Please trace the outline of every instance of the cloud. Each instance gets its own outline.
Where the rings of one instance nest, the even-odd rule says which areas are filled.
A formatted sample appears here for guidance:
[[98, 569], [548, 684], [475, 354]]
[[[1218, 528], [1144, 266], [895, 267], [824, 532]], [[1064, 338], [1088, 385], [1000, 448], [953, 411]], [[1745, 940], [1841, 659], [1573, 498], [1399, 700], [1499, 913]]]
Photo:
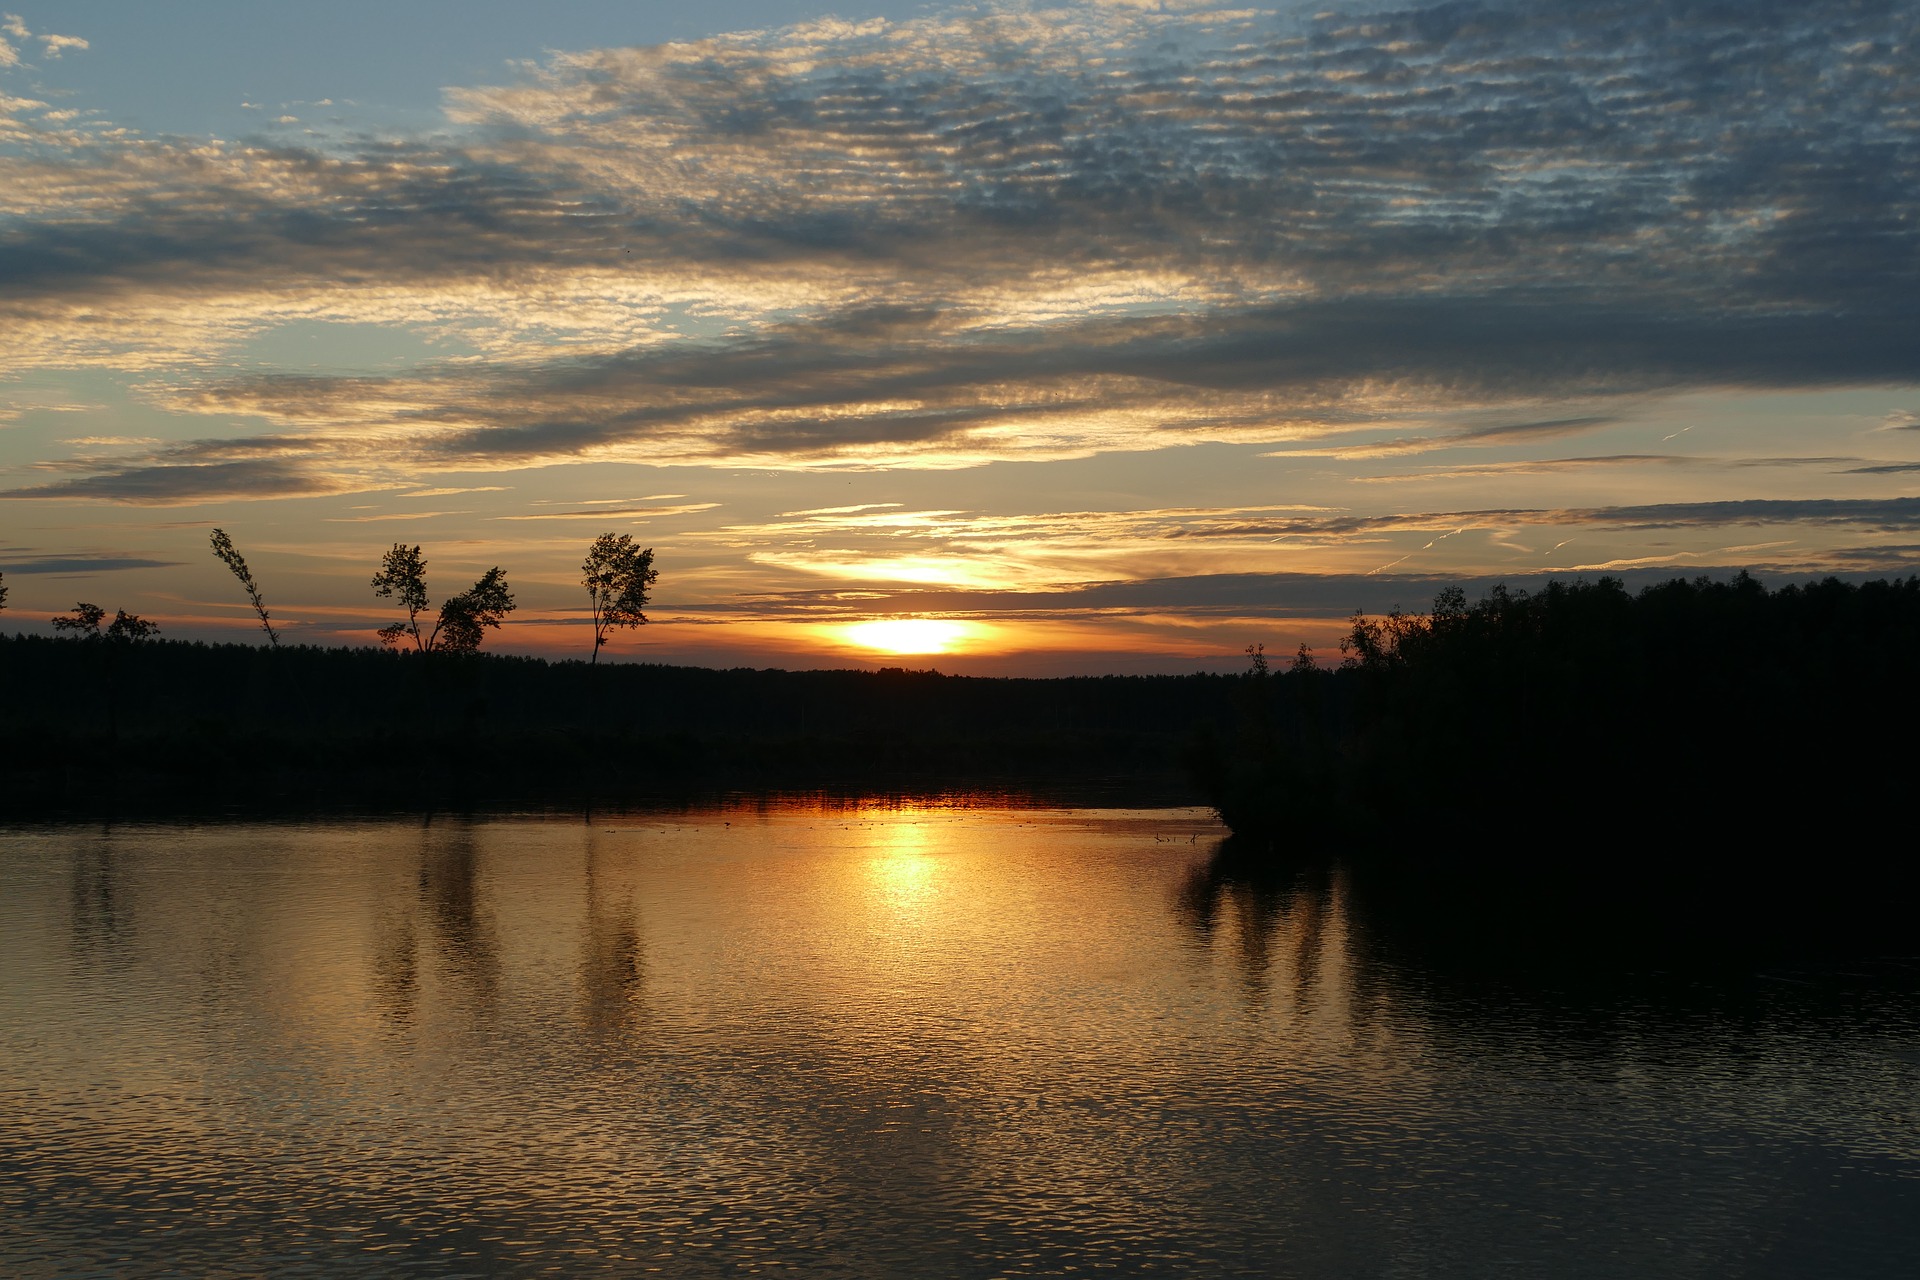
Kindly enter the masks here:
[[1392, 531], [1445, 532], [1469, 528], [1498, 529], [1520, 526], [1596, 526], [1638, 530], [1687, 529], [1791, 525], [1839, 526], [1894, 532], [1920, 528], [1920, 497], [1882, 499], [1753, 499], [1572, 508], [1504, 508], [1435, 512], [1269, 517], [1251, 511], [1237, 518], [1220, 516], [1180, 529], [1177, 536], [1200, 538], [1264, 536], [1320, 536]]
[[1444, 449], [1496, 446], [1553, 439], [1585, 433], [1616, 424], [1622, 419], [1609, 415], [1584, 415], [1573, 417], [1468, 428], [1444, 435], [1411, 437], [1358, 443], [1320, 443], [1273, 451], [1262, 456], [1277, 458], [1298, 457], [1322, 457], [1358, 460], [1422, 454]]
[[1839, 546], [1826, 551], [1826, 558], [1835, 566], [1843, 566], [1845, 571], [1862, 575], [1873, 574], [1912, 575], [1920, 564], [1920, 543]]
[[568, 521], [642, 517], [660, 518], [697, 513], [719, 507], [718, 503], [704, 502], [668, 506], [636, 507], [598, 506], [590, 509], [550, 512], [538, 512], [499, 516], [494, 518], [511, 521]]
[[1794, 524], [1857, 527], [1892, 532], [1920, 528], [1920, 498], [1903, 497], [1888, 499], [1755, 499], [1711, 502], [1634, 505], [1583, 509], [1557, 513], [1557, 522], [1610, 524], [1640, 529], [1659, 529]]
[[1230, 579], [1249, 570], [1311, 565], [1314, 576], [1350, 568], [1358, 576], [1402, 576], [1447, 564], [1451, 575], [1467, 577], [1742, 563], [1792, 572], [1836, 572], [1860, 566], [1865, 550], [1842, 557], [1826, 550], [1838, 532], [1866, 542], [1909, 537], [1920, 524], [1920, 499], [1808, 499], [1645, 504], [1592, 507], [1516, 507], [1414, 511], [1350, 511], [1308, 506], [1173, 507], [1143, 510], [1004, 513], [897, 507], [818, 512], [677, 533], [673, 541], [684, 551], [731, 551], [759, 565], [832, 582], [832, 591], [807, 593], [824, 609], [875, 608], [845, 603], [844, 593], [956, 590], [1047, 594], [1079, 591], [1097, 583], [1172, 576]]
[[[592, 459], [755, 466], [962, 466], [1224, 439], [1310, 446], [1340, 432], [1471, 414], [1512, 424], [1408, 436], [1346, 453], [1519, 445], [1601, 427], [1613, 411], [1558, 413], [1540, 406], [1716, 387], [1792, 388], [1920, 382], [1920, 162], [1912, 149], [1920, 106], [1901, 86], [1920, 25], [1913, 5], [1768, 2], [1726, 8], [1621, 0], [1348, 8], [1313, 16], [1181, 6], [985, 7], [895, 22], [824, 22], [673, 45], [557, 53], [510, 83], [449, 91], [450, 132], [376, 143], [341, 135], [303, 146], [158, 138], [19, 115], [22, 144], [0, 153], [0, 311], [13, 367], [101, 364], [146, 371], [152, 396], [180, 412], [258, 417], [287, 449], [279, 481], [294, 493], [428, 471]], [[218, 353], [291, 319], [386, 324], [459, 341], [487, 356], [384, 378], [221, 377]], [[174, 495], [227, 446], [159, 458]], [[100, 495], [128, 491], [143, 464], [102, 471]]]
[[326, 523], [358, 524], [363, 523], [384, 523], [400, 521], [434, 519], [469, 514], [463, 511], [422, 511], [418, 512], [390, 513], [347, 517], [323, 517]]
[[82, 575], [100, 572], [136, 569], [177, 568], [181, 562], [158, 560], [128, 556], [86, 555], [69, 555], [10, 562], [0, 566], [4, 573], [18, 575]]
[[[34, 38], [42, 42], [44, 56], [50, 60], [58, 60], [69, 50], [84, 51], [90, 47], [89, 42], [82, 37], [54, 34], [45, 34], [35, 37], [18, 14], [0, 14], [0, 31], [15, 41], [24, 42]], [[18, 48], [8, 40], [0, 38], [0, 68], [20, 65]]]
[[1609, 455], [1523, 460], [1432, 468], [1411, 472], [1354, 476], [1353, 481], [1365, 484], [1381, 484], [1448, 479], [1482, 478], [1635, 467], [1689, 467], [1713, 461], [1686, 455], [1654, 454], [1615, 454]]
[[211, 500], [241, 500], [320, 495], [345, 491], [342, 485], [277, 460], [264, 460], [178, 465], [130, 466], [89, 476], [0, 491], [0, 499], [102, 500], [137, 505], [186, 505]]
[[784, 517], [804, 517], [849, 515], [871, 511], [900, 508], [903, 504], [895, 502], [866, 503], [807, 509], [780, 513]]
[[[1920, 361], [1908, 343], [1849, 341], [1826, 322], [1793, 317], [1685, 327], [1559, 305], [1464, 299], [1447, 304], [1317, 303], [1206, 317], [1096, 321], [955, 336], [930, 319], [854, 341], [838, 326], [793, 326], [758, 340], [686, 345], [529, 365], [453, 366], [390, 378], [277, 376], [202, 384], [167, 395], [166, 403], [191, 412], [266, 419], [285, 448], [329, 442], [334, 464], [377, 451], [408, 471], [504, 468], [578, 459], [754, 466], [966, 466], [1006, 458], [1057, 458], [1206, 441], [1310, 440], [1441, 401], [1494, 403], [1564, 394], [1628, 394], [1702, 381], [1772, 387], [1920, 377]], [[1363, 458], [1544, 441], [1603, 428], [1615, 419], [1587, 414], [1376, 443], [1295, 446], [1272, 456]], [[1616, 370], [1610, 380], [1572, 378], [1562, 367], [1571, 350]], [[1470, 318], [1487, 351], [1458, 333]], [[1674, 367], [1674, 350], [1686, 351], [1689, 369]]]
[[1845, 467], [1861, 459], [1837, 456], [1727, 457], [1680, 454], [1618, 454], [1577, 457], [1515, 460], [1490, 463], [1427, 468], [1415, 472], [1351, 477], [1354, 482], [1366, 484], [1398, 483], [1429, 480], [1518, 476], [1632, 467], [1691, 468], [1706, 470], [1738, 471], [1759, 468], [1842, 468], [1841, 474], [1890, 473], [1913, 469], [1906, 464]]
[[[825, 622], [863, 618], [879, 613], [1043, 622], [1166, 615], [1190, 620], [1339, 619], [1356, 613], [1382, 614], [1394, 609], [1421, 610], [1443, 589], [1458, 585], [1475, 598], [1498, 584], [1517, 590], [1537, 590], [1554, 581], [1565, 582], [1600, 571], [1525, 571], [1491, 574], [1221, 573], [1088, 583], [1053, 592], [907, 587], [877, 592], [790, 591], [755, 594], [721, 604], [702, 606], [698, 612], [713, 618], [752, 617]], [[1655, 566], [1624, 566], [1608, 573], [1634, 591], [1681, 576], [1726, 579], [1742, 570], [1724, 564], [1677, 563]], [[1856, 561], [1840, 572], [1855, 578], [1910, 563], [1919, 546], [1867, 548], [1837, 553]], [[1773, 580], [1805, 580], [1814, 574], [1789, 568], [1768, 573]]]

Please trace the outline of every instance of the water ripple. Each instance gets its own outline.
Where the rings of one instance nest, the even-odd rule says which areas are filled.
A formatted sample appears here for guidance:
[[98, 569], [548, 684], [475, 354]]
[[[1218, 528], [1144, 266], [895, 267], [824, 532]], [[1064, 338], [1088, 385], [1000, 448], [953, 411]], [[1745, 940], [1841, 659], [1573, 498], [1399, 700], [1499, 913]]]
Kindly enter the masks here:
[[1920, 1030], [1911, 981], [1780, 973], [1735, 999], [1651, 987], [1604, 1004], [1460, 984], [1387, 948], [1337, 875], [1279, 887], [1209, 880], [1198, 872], [1216, 833], [1202, 813], [799, 808], [634, 818], [14, 832], [0, 846], [0, 1272], [35, 1275], [730, 1275], [800, 1271], [824, 1276], [1144, 1274], [1897, 1275], [1920, 1251]]

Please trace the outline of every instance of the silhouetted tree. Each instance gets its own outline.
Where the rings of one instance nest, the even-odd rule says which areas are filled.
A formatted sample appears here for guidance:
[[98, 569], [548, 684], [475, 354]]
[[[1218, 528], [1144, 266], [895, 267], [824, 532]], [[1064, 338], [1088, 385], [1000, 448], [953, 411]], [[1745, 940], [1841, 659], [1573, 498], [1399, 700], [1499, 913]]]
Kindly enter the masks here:
[[105, 616], [105, 610], [100, 606], [86, 602], [78, 602], [68, 614], [54, 617], [52, 621], [56, 631], [72, 634], [75, 638], [84, 639], [99, 637], [101, 623]]
[[501, 568], [491, 568], [467, 591], [444, 602], [432, 631], [422, 635], [418, 617], [430, 607], [424, 577], [426, 566], [420, 547], [396, 543], [383, 557], [381, 568], [371, 581], [376, 596], [396, 599], [407, 612], [407, 619], [379, 629], [378, 634], [383, 643], [396, 646], [403, 637], [411, 637], [418, 653], [446, 652], [469, 653], [477, 651], [486, 627], [496, 628], [516, 606]]
[[278, 638], [259, 590], [244, 559], [234, 548], [231, 541], [221, 528], [211, 530], [211, 546], [213, 552], [241, 583], [269, 639], [270, 646], [277, 647]]
[[[1431, 624], [1428, 617], [1408, 614], [1396, 608], [1383, 618], [1371, 618], [1357, 612], [1352, 616], [1350, 633], [1340, 641], [1344, 668], [1392, 669], [1406, 661], [1408, 645], [1429, 631]], [[1451, 587], [1442, 596], [1459, 590]]]
[[466, 592], [452, 598], [443, 604], [436, 630], [438, 651], [472, 653], [479, 649], [485, 628], [498, 628], [503, 620], [516, 606], [505, 579], [503, 570], [497, 566], [490, 569]]
[[110, 640], [129, 643], [147, 640], [160, 632], [158, 624], [118, 609], [115, 618], [106, 631], [106, 637]]
[[418, 651], [427, 652], [431, 641], [421, 635], [417, 617], [429, 607], [424, 576], [426, 565], [418, 545], [411, 548], [397, 542], [383, 557], [382, 563], [371, 584], [376, 595], [383, 598], [397, 598], [399, 605], [407, 611], [407, 620], [380, 628], [377, 633], [384, 644], [396, 646], [402, 636], [411, 636]]
[[4, 583], [4, 574], [0, 572], [0, 610], [4, 610], [6, 605], [8, 590]]
[[647, 623], [643, 610], [648, 602], [648, 589], [657, 579], [657, 571], [652, 568], [653, 550], [637, 548], [629, 535], [606, 533], [594, 540], [582, 565], [583, 582], [591, 601], [594, 641], [591, 662], [597, 662], [598, 652], [607, 642], [609, 632], [616, 627], [633, 628]]

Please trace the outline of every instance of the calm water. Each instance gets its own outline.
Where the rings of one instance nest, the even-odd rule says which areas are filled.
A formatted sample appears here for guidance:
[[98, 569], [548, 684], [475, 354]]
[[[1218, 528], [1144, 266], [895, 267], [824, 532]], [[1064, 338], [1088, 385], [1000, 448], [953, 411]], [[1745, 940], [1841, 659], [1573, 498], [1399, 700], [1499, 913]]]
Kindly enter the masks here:
[[1014, 1275], [1080, 1272], [1304, 1276], [1907, 1276], [1920, 1268], [1920, 1008], [1900, 964], [1788, 971], [1711, 986], [1652, 974], [1597, 990], [1458, 976], [1395, 941], [1338, 875], [1256, 886], [1205, 871], [1218, 831], [1199, 812], [815, 809], [642, 818], [38, 831], [0, 836], [0, 1274], [613, 1274]]

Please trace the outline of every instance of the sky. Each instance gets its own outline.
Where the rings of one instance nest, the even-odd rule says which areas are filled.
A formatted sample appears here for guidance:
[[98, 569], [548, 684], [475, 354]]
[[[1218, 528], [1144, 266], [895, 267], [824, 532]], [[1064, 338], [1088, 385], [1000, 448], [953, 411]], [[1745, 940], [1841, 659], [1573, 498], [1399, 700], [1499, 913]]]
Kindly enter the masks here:
[[42, 634], [79, 599], [155, 619], [169, 638], [264, 642], [243, 593], [207, 548], [217, 525], [245, 556], [287, 641], [366, 645], [395, 612], [368, 584], [392, 544], [421, 545], [435, 602], [502, 565], [520, 607], [487, 648], [583, 658], [592, 646], [579, 562], [596, 534], [627, 533], [656, 552], [650, 624], [613, 640], [613, 660], [794, 667], [905, 665], [988, 675], [1239, 669], [1248, 644], [1331, 659], [1352, 612], [1424, 607], [1441, 586], [1755, 572], [1767, 581], [1898, 576], [1920, 570], [1920, 4], [1631, 1], [1241, 6], [1124, 0], [954, 6], [778, 0], [670, 4], [344, 3], [316, 6], [24, 0], [0, 19], [0, 544], [8, 630]]

